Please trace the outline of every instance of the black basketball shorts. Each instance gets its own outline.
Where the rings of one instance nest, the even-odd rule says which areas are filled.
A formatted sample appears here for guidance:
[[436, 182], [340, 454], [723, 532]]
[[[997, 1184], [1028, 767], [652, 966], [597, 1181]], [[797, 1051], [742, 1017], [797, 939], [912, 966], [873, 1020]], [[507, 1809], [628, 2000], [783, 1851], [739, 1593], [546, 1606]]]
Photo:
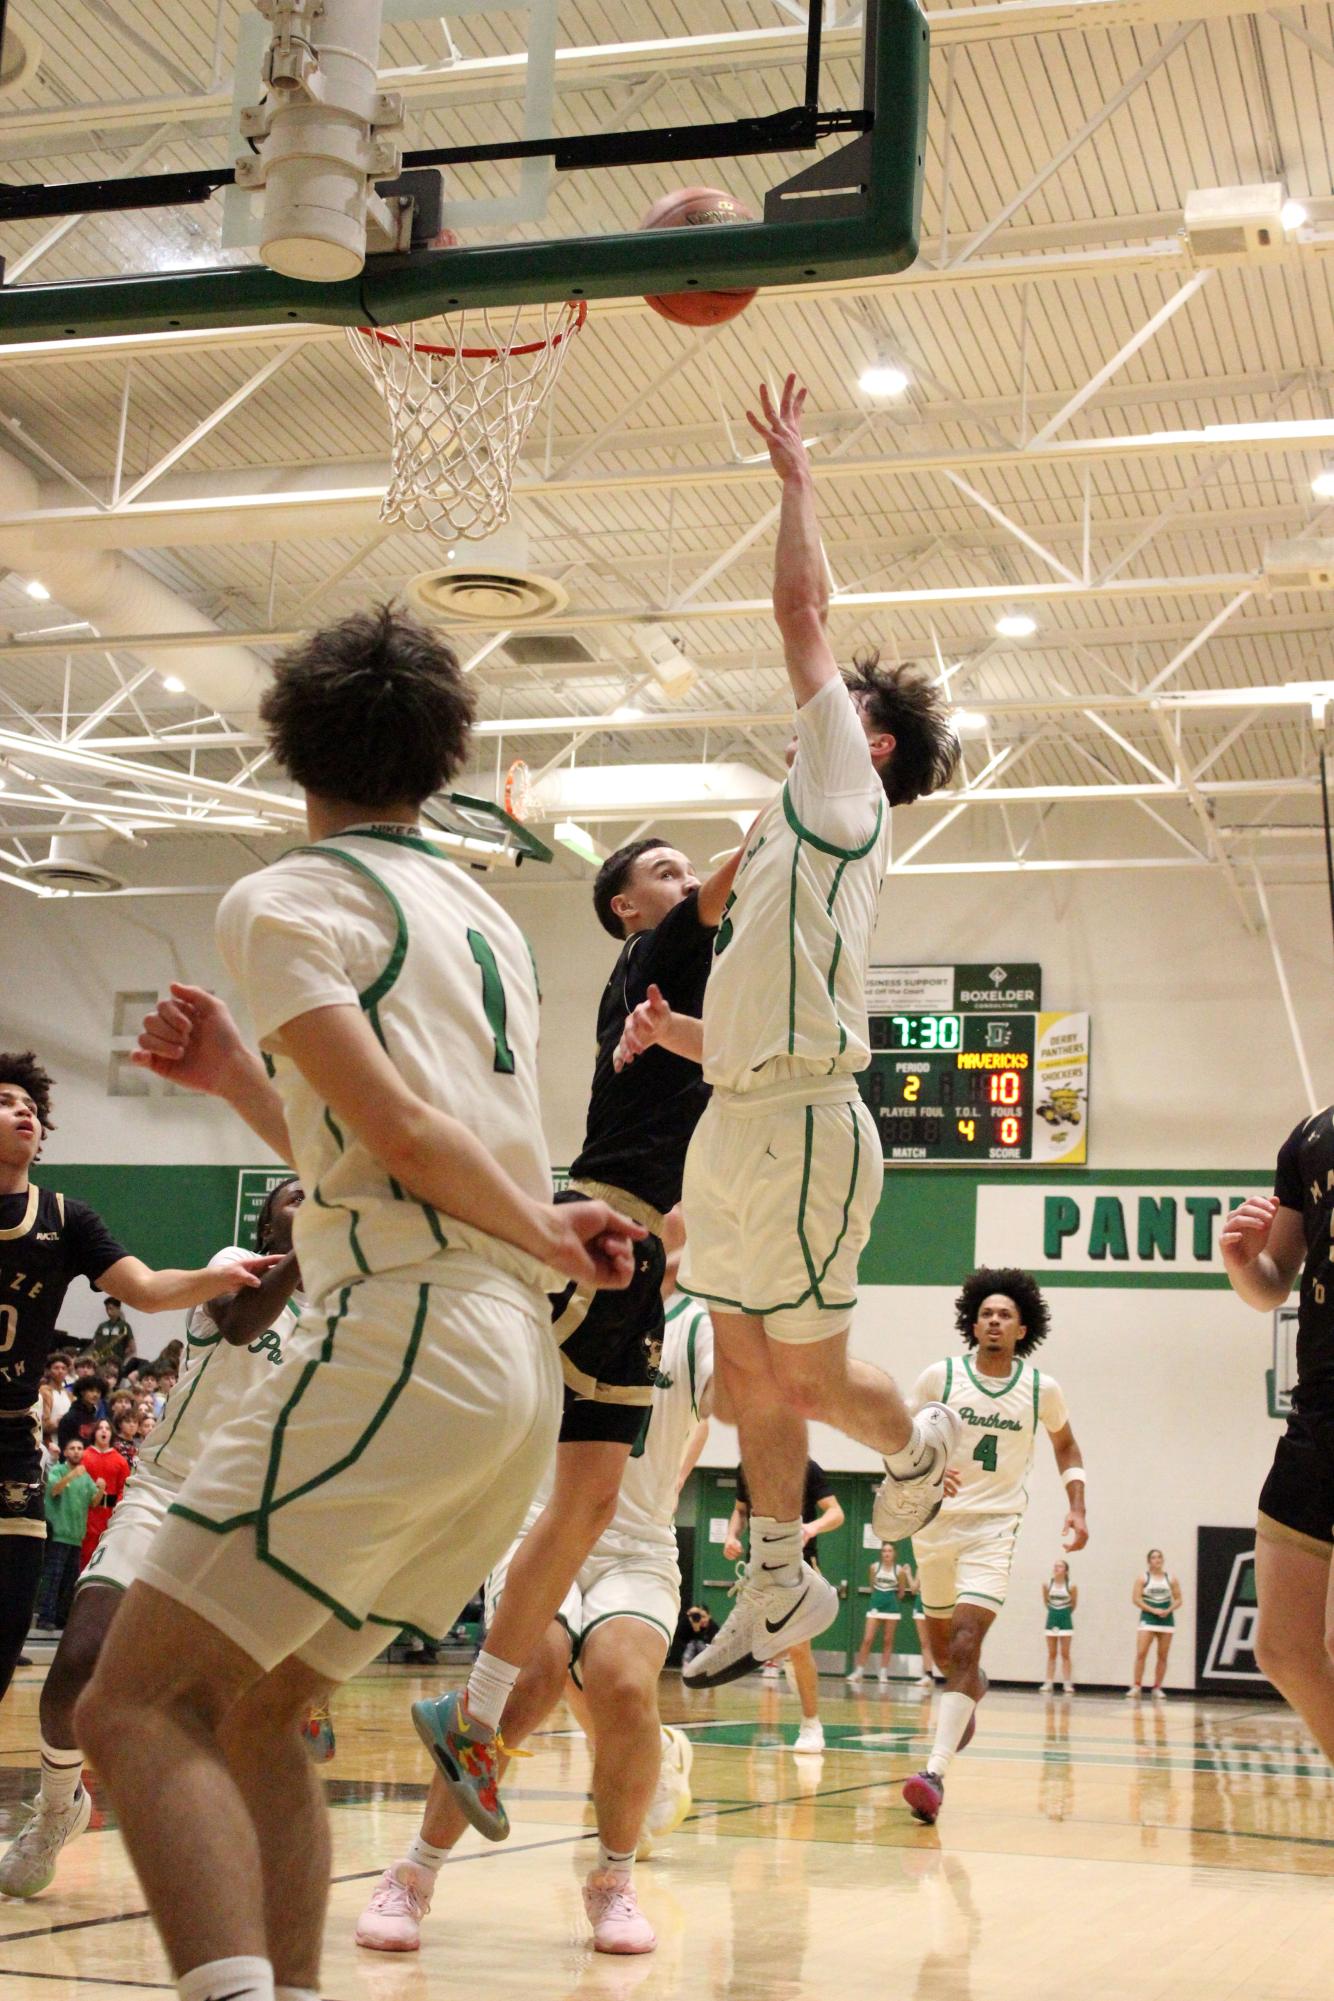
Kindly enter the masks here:
[[1328, 1561], [1334, 1551], [1334, 1408], [1292, 1413], [1277, 1447], [1273, 1465], [1262, 1490], [1259, 1506], [1259, 1533], [1271, 1539], [1296, 1543]]
[[[652, 1233], [635, 1245], [635, 1270], [630, 1285], [624, 1290], [600, 1290], [572, 1282], [561, 1293], [551, 1295], [552, 1315], [564, 1379], [564, 1407], [559, 1437], [561, 1442], [593, 1440], [634, 1444], [649, 1414], [664, 1332], [662, 1289], [666, 1255], [660, 1238]], [[557, 1201], [582, 1199], [576, 1189], [558, 1194]]]
[[40, 1427], [37, 1415], [32, 1411], [0, 1412], [0, 1535], [46, 1536], [41, 1464]]

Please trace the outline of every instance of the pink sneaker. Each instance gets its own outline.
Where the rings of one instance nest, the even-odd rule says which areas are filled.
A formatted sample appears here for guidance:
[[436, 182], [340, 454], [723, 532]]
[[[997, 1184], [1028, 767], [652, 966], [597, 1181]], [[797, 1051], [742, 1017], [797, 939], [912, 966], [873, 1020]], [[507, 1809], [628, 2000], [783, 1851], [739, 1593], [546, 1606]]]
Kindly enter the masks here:
[[358, 1919], [355, 1932], [355, 1943], [370, 1950], [395, 1952], [417, 1951], [420, 1945], [420, 1924], [431, 1909], [430, 1890], [434, 1887], [430, 1873], [405, 1860], [386, 1869], [369, 1902]]
[[583, 1885], [584, 1906], [593, 1931], [594, 1950], [616, 1954], [638, 1954], [652, 1952], [658, 1943], [652, 1927], [640, 1911], [632, 1877], [615, 1872], [594, 1870]]

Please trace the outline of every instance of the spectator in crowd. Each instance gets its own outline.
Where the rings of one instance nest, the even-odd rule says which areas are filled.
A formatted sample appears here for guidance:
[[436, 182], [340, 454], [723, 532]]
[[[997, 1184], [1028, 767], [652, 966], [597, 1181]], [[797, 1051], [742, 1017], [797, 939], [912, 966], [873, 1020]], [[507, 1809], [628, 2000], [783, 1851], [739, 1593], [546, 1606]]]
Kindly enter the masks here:
[[79, 1570], [86, 1566], [110, 1519], [111, 1513], [124, 1490], [130, 1471], [127, 1461], [114, 1447], [111, 1424], [104, 1417], [95, 1427], [93, 1442], [85, 1450], [83, 1464], [101, 1490], [100, 1498], [90, 1506], [80, 1553]]
[[121, 1301], [108, 1295], [105, 1302], [106, 1316], [94, 1329], [89, 1350], [90, 1355], [100, 1366], [113, 1361], [121, 1369], [135, 1353], [135, 1341], [132, 1327], [124, 1315]]
[[159, 1371], [158, 1388], [152, 1399], [153, 1413], [157, 1418], [161, 1418], [167, 1400], [177, 1381], [177, 1375], [174, 1369], [168, 1368]]
[[137, 1456], [139, 1437], [139, 1423], [132, 1411], [125, 1411], [118, 1419], [113, 1421], [113, 1443], [116, 1450], [125, 1460], [129, 1469], [133, 1470]]
[[151, 1408], [146, 1412], [138, 1416], [139, 1442], [141, 1447], [145, 1444], [151, 1434], [156, 1427], [158, 1421]]
[[52, 1355], [40, 1386], [44, 1421], [58, 1423], [70, 1406], [71, 1396], [66, 1384], [69, 1372], [69, 1359], [62, 1355]]
[[95, 1373], [76, 1378], [76, 1389], [73, 1403], [58, 1424], [57, 1435], [62, 1450], [71, 1438], [78, 1438], [85, 1447], [92, 1444], [96, 1427], [106, 1416], [103, 1379]]
[[684, 1646], [681, 1665], [686, 1665], [708, 1646], [719, 1630], [718, 1626], [706, 1608], [693, 1604], [685, 1613], [689, 1635]]
[[173, 1378], [180, 1372], [184, 1343], [178, 1338], [168, 1343], [156, 1359], [153, 1365], [154, 1370], [160, 1379], [164, 1372], [170, 1371]]
[[47, 1472], [44, 1489], [44, 1509], [47, 1531], [36, 1621], [38, 1631], [62, 1630], [68, 1617], [88, 1515], [104, 1490], [83, 1466], [84, 1446], [76, 1436], [66, 1443], [62, 1457]]
[[50, 1465], [60, 1460], [61, 1454], [57, 1435], [57, 1427], [54, 1421], [43, 1420], [42, 1431], [41, 1466], [43, 1478]]

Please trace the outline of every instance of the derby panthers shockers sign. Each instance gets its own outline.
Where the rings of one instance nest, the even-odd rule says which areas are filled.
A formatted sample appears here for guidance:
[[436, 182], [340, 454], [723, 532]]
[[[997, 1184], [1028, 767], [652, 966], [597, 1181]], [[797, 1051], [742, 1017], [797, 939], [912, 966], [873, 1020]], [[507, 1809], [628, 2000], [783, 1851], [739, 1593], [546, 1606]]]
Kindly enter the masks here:
[[1257, 1617], [1254, 1529], [1199, 1527], [1197, 1535], [1196, 1684], [1199, 1692], [1211, 1694], [1278, 1694], [1256, 1665], [1254, 1646]]

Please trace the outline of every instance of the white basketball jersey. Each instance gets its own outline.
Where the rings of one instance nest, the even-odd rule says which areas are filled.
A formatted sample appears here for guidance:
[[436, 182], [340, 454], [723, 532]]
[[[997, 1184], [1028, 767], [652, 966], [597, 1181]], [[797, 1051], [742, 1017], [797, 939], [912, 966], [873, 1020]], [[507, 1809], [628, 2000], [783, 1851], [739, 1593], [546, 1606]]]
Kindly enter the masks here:
[[[191, 1469], [208, 1437], [230, 1419], [253, 1386], [282, 1360], [284, 1342], [297, 1327], [303, 1300], [299, 1294], [286, 1301], [272, 1327], [256, 1335], [247, 1345], [226, 1343], [206, 1306], [197, 1306], [189, 1312], [180, 1372], [156, 1427], [139, 1449], [138, 1461], [150, 1466], [157, 1477], [179, 1483]], [[254, 1254], [234, 1245], [216, 1254], [208, 1264], [220, 1270]]]
[[1028, 1505], [1027, 1481], [1039, 1426], [1056, 1433], [1069, 1421], [1063, 1394], [1055, 1380], [1017, 1358], [1008, 1379], [979, 1375], [971, 1354], [935, 1363], [922, 1374], [913, 1392], [913, 1402], [942, 1401], [955, 1411], [962, 1421], [962, 1435], [950, 1464], [961, 1480], [959, 1492], [945, 1502], [934, 1522], [915, 1534], [914, 1541], [948, 1541], [951, 1524], [965, 1517], [1021, 1515]]
[[858, 714], [840, 680], [821, 689], [797, 714], [797, 754], [785, 785], [751, 830], [715, 943], [715, 959], [704, 1001], [704, 1074], [714, 1087], [736, 1093], [754, 1087], [758, 1068], [778, 1056], [817, 1076], [865, 1069], [870, 1057], [865, 988], [881, 884], [890, 854], [889, 811]]
[[469, 1289], [522, 1287], [524, 1302], [546, 1312], [543, 1269], [537, 1259], [496, 1237], [435, 1210], [404, 1189], [337, 1118], [281, 1050], [283, 1024], [315, 1008], [359, 1004], [402, 1079], [423, 1101], [463, 1122], [523, 1190], [539, 1202], [552, 1198], [549, 1161], [541, 1124], [537, 1086], [538, 992], [532, 958], [522, 933], [485, 890], [417, 831], [369, 824], [292, 853], [230, 889], [218, 910], [217, 933], [221, 954], [244, 994], [263, 1048], [272, 1056], [297, 1170], [308, 1195], [296, 1218], [294, 1238], [308, 1297], [316, 1303], [358, 1276], [398, 1274], [429, 1264], [431, 1282]]
[[679, 1295], [666, 1309], [662, 1353], [658, 1364], [649, 1420], [627, 1463], [614, 1519], [596, 1545], [596, 1554], [626, 1555], [654, 1550], [676, 1555], [675, 1520], [680, 1470], [687, 1443], [700, 1415], [699, 1407], [713, 1376], [713, 1327], [704, 1302]]

